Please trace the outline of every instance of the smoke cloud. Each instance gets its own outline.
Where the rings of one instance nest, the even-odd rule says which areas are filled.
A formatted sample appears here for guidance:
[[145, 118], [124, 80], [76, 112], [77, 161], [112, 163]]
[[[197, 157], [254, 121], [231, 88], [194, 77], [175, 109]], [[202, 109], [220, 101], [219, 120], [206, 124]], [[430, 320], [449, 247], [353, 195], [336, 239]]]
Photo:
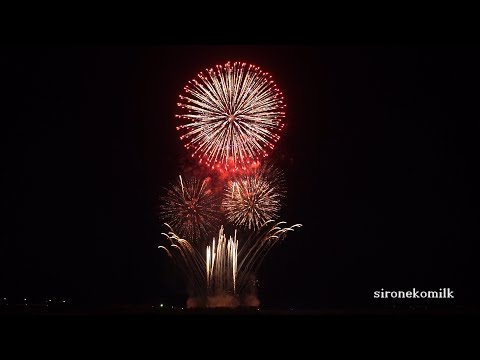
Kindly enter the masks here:
[[249, 294], [242, 298], [228, 294], [215, 294], [217, 295], [210, 296], [205, 299], [197, 297], [189, 297], [187, 300], [187, 309], [202, 308], [227, 308], [250, 307], [257, 307], [261, 304], [258, 298], [255, 294]]

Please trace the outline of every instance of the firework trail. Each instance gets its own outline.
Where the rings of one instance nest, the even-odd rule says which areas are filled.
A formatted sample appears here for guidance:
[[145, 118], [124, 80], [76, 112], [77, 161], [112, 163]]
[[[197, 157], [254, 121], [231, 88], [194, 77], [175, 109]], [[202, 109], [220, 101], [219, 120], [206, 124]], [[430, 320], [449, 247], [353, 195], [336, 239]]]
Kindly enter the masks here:
[[206, 266], [205, 260], [200, 252], [188, 241], [176, 235], [171, 227], [167, 224], [164, 224], [171, 230], [167, 233], [161, 233], [169, 240], [170, 244], [168, 248], [164, 246], [159, 246], [158, 248], [163, 249], [175, 263], [186, 275], [193, 285], [196, 296], [205, 297], [207, 296], [206, 289], [207, 291], [206, 282], [206, 274], [204, 270]]
[[286, 222], [283, 221], [275, 223], [272, 219], [263, 224], [257, 231], [252, 233], [244, 244], [239, 252], [239, 260], [237, 282], [236, 293], [243, 294], [250, 288], [250, 281], [257, 272], [265, 257], [272, 248], [276, 244], [285, 238], [289, 231], [294, 231], [294, 229], [302, 226], [302, 224], [295, 224], [291, 226], [286, 226]]
[[285, 195], [285, 183], [283, 173], [278, 169], [270, 165], [265, 165], [257, 169], [250, 175], [241, 175], [228, 182], [222, 203], [222, 207], [225, 213], [226, 217], [231, 223], [251, 229], [258, 229], [261, 225], [267, 221], [276, 219], [281, 208], [281, 203], [282, 199]]
[[207, 246], [206, 255], [206, 264], [207, 286], [211, 294], [233, 292], [235, 295], [236, 286], [238, 251], [238, 240], [236, 240], [236, 230], [234, 238], [229, 237], [228, 242], [222, 225], [220, 229], [217, 243], [217, 247], [215, 244], [215, 237], [211, 246]]
[[200, 180], [196, 178], [184, 179], [180, 175], [178, 182], [168, 189], [166, 195], [161, 199], [160, 212], [161, 217], [175, 230], [179, 237], [183, 237], [189, 240], [200, 239], [210, 237], [220, 221], [219, 204], [219, 198], [209, 186], [210, 178]]
[[256, 274], [263, 260], [274, 245], [286, 237], [288, 232], [303, 225], [297, 224], [287, 227], [285, 222], [275, 222], [271, 219], [261, 226], [256, 232], [252, 233], [242, 245], [240, 249], [236, 231], [233, 237], [226, 238], [223, 226], [219, 230], [218, 240], [214, 238], [211, 245], [207, 246], [205, 256], [187, 241], [179, 237], [172, 231], [162, 234], [170, 240], [170, 249], [164, 246], [160, 246], [183, 270], [192, 281], [195, 288], [196, 296], [207, 298], [213, 296], [228, 294], [240, 298], [246, 296], [251, 287], [251, 280]]
[[256, 66], [238, 62], [232, 63], [228, 62], [223, 66], [218, 64], [215, 70], [211, 68], [206, 70], [206, 74], [198, 73], [198, 79], [191, 80], [184, 88], [185, 95], [180, 95], [180, 102], [176, 104], [181, 108], [181, 114], [175, 115], [186, 122], [176, 128], [182, 132], [180, 139], [185, 140], [185, 145], [200, 162], [210, 167], [234, 171], [240, 169], [246, 169], [252, 162], [256, 162], [269, 155], [267, 151], [273, 149], [280, 137], [278, 133], [283, 127], [282, 119], [285, 117], [283, 96], [270, 75]]

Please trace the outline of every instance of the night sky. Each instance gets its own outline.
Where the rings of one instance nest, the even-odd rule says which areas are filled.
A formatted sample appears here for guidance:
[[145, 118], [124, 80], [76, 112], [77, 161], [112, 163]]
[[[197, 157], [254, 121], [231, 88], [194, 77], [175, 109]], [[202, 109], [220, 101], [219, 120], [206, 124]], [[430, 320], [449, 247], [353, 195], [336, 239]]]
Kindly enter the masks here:
[[184, 277], [157, 246], [165, 243], [160, 233], [165, 230], [156, 213], [160, 194], [190, 162], [176, 131], [177, 98], [186, 82], [206, 67], [237, 60], [255, 64], [272, 74], [287, 103], [286, 128], [272, 156], [286, 173], [288, 194], [281, 218], [291, 224], [304, 224], [270, 252], [259, 273], [259, 297], [264, 307], [304, 308], [377, 306], [385, 304], [373, 299], [373, 290], [395, 290], [451, 288], [457, 297], [445, 305], [475, 305], [479, 303], [478, 275], [479, 225], [477, 158], [479, 147], [479, 51], [474, 47], [408, 46], [271, 46], [8, 47], [0, 49], [1, 157], [0, 296], [19, 301], [25, 297], [37, 302], [55, 296], [79, 304], [141, 304], [165, 302], [183, 304], [188, 296]]

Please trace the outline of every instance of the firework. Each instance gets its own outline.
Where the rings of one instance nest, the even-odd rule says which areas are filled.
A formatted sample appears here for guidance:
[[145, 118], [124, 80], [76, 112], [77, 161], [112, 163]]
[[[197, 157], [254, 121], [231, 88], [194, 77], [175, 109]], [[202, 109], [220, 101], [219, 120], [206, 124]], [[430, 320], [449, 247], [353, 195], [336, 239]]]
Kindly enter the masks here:
[[[238, 62], [227, 63], [198, 74], [198, 77], [188, 82], [177, 104], [180, 110], [176, 117], [181, 121], [177, 128], [184, 145], [198, 162], [218, 171], [218, 181], [226, 181], [224, 193], [214, 193], [210, 187], [208, 179], [201, 181], [194, 179], [184, 181], [181, 176], [163, 199], [161, 212], [170, 232], [162, 234], [169, 240], [169, 246], [160, 246], [186, 274], [193, 292], [187, 304], [214, 307], [259, 304], [255, 292], [255, 276], [263, 260], [273, 246], [301, 224], [286, 226], [286, 222], [275, 222], [278, 217], [285, 191], [283, 173], [270, 164], [261, 166], [264, 160], [280, 138], [279, 134], [284, 125], [285, 107], [282, 94], [268, 73], [256, 66]], [[226, 229], [219, 225], [221, 217], [228, 222]], [[226, 236], [231, 226], [240, 228], [233, 231], [233, 236]], [[212, 229], [220, 229], [217, 237], [213, 237]]]
[[227, 186], [222, 204], [226, 217], [231, 223], [252, 229], [257, 229], [264, 223], [269, 220], [276, 219], [281, 207], [281, 202], [285, 192], [283, 172], [269, 164], [256, 169], [251, 175], [242, 175], [231, 181], [229, 181]]
[[233, 292], [235, 295], [236, 286], [238, 251], [238, 241], [236, 238], [236, 230], [234, 238], [230, 237], [228, 240], [224, 232], [223, 225], [220, 229], [217, 243], [217, 247], [215, 244], [215, 237], [211, 246], [207, 246], [206, 255], [206, 270], [207, 286], [211, 294]]
[[256, 231], [252, 233], [246, 240], [238, 254], [239, 261], [238, 264], [238, 273], [236, 281], [237, 285], [235, 290], [237, 294], [245, 294], [251, 286], [251, 282], [252, 276], [255, 276], [261, 264], [268, 253], [273, 247], [276, 244], [285, 238], [289, 231], [294, 231], [295, 228], [302, 227], [302, 224], [295, 224], [291, 226], [286, 226], [286, 222], [282, 221], [276, 223], [272, 220], [266, 222]]
[[190, 240], [200, 239], [208, 237], [212, 234], [211, 230], [214, 229], [219, 222], [220, 216], [218, 203], [219, 199], [218, 197], [209, 186], [210, 178], [200, 180], [196, 178], [184, 179], [180, 175], [178, 182], [168, 189], [165, 197], [163, 197], [160, 207], [161, 216], [176, 232], [180, 236]]
[[168, 224], [164, 224], [171, 230], [167, 233], [161, 233], [170, 241], [170, 247], [160, 246], [158, 248], [163, 249], [168, 255], [185, 274], [192, 283], [194, 290], [196, 296], [206, 297], [207, 295], [206, 279], [204, 270], [206, 266], [205, 259], [194, 245], [188, 241], [178, 236]]
[[218, 239], [213, 238], [211, 245], [207, 246], [205, 256], [192, 244], [176, 235], [171, 228], [169, 233], [162, 233], [170, 242], [170, 247], [159, 246], [182, 268], [194, 285], [195, 296], [206, 297], [226, 294], [239, 298], [247, 295], [251, 287], [251, 280], [257, 272], [264, 258], [273, 246], [286, 237], [288, 232], [303, 225], [297, 224], [287, 227], [285, 222], [279, 222], [267, 221], [256, 231], [251, 234], [242, 245], [240, 249], [236, 231], [233, 237], [227, 238], [222, 225], [218, 235]]
[[197, 79], [190, 80], [184, 88], [185, 95], [180, 95], [180, 102], [176, 104], [182, 109], [181, 114], [175, 115], [186, 122], [176, 128], [182, 132], [181, 139], [185, 141], [185, 145], [200, 162], [212, 168], [231, 170], [244, 169], [253, 162], [257, 162], [262, 158], [268, 156], [268, 151], [273, 149], [280, 137], [278, 133], [283, 127], [282, 120], [285, 116], [282, 92], [278, 89], [271, 76], [256, 66], [238, 62], [232, 63], [228, 62], [223, 66], [218, 64], [215, 69], [206, 69], [207, 74], [199, 73]]

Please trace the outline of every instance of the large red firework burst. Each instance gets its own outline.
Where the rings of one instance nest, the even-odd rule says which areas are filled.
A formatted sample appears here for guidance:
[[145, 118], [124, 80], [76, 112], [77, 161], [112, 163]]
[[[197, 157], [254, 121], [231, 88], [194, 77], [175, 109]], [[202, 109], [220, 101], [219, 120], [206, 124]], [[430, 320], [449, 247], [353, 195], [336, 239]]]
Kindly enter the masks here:
[[210, 167], [230, 171], [245, 169], [268, 155], [268, 151], [274, 148], [275, 144], [280, 139], [279, 132], [283, 126], [282, 120], [285, 116], [285, 107], [283, 95], [274, 82], [271, 75], [263, 71], [257, 66], [239, 62], [228, 62], [224, 65], [217, 65], [215, 70], [211, 68], [206, 70], [206, 74], [200, 72], [197, 78], [190, 81], [184, 88], [184, 93], [177, 104], [182, 112], [176, 116], [184, 122], [176, 128], [182, 132], [180, 139], [185, 140], [185, 147], [191, 151], [192, 157], [196, 157], [200, 163]]

